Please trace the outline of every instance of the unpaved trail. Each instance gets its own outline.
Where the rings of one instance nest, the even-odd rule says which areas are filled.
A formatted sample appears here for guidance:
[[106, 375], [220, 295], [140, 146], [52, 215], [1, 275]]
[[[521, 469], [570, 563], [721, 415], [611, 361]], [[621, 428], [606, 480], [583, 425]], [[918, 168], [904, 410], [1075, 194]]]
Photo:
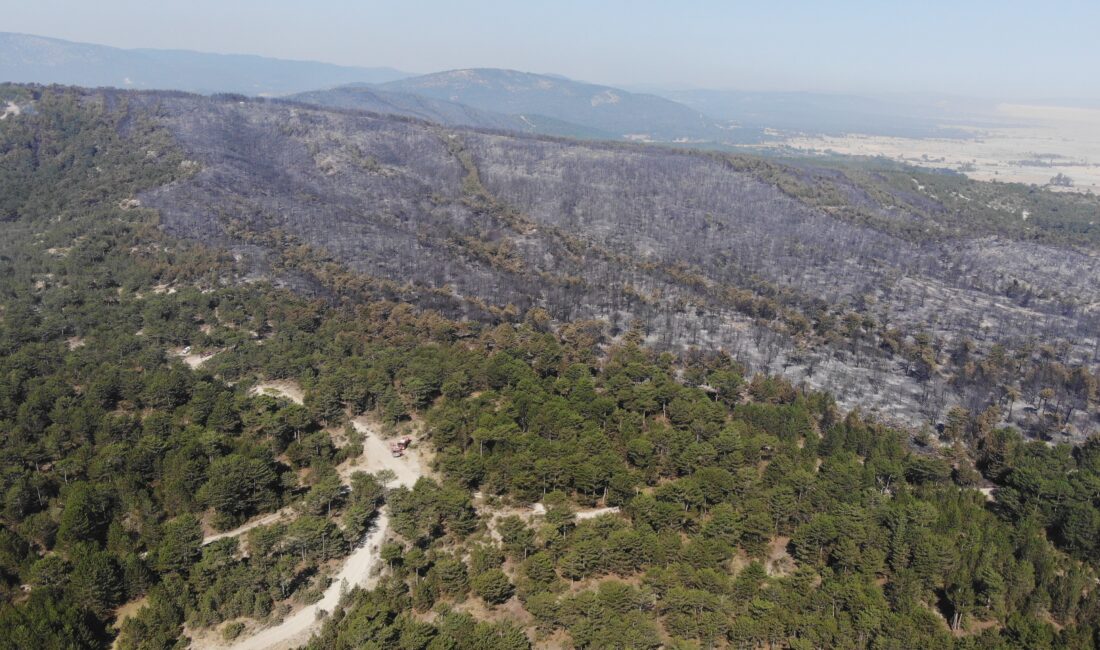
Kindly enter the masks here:
[[18, 105], [13, 102], [9, 101], [3, 111], [0, 115], [0, 120], [6, 119], [10, 115], [15, 116], [19, 116], [21, 113], [21, 109]]
[[304, 393], [299, 385], [295, 382], [288, 380], [274, 380], [261, 382], [253, 386], [249, 392], [252, 395], [272, 395], [285, 398], [301, 406], [304, 401]]
[[[319, 601], [294, 612], [272, 627], [264, 628], [227, 644], [215, 639], [215, 635], [207, 634], [205, 639], [195, 638], [191, 647], [215, 650], [284, 650], [305, 644], [320, 623], [318, 615], [321, 611], [332, 612], [345, 592], [356, 586], [371, 588], [377, 579], [377, 575], [373, 575], [381, 560], [379, 550], [388, 532], [388, 513], [384, 507], [377, 515], [370, 531], [346, 559]], [[353, 420], [354, 427], [364, 435], [364, 452], [359, 458], [339, 470], [345, 482], [355, 471], [377, 472], [385, 469], [393, 472], [396, 477], [392, 484], [411, 488], [419, 478], [427, 473], [427, 460], [418, 448], [411, 446], [401, 458], [392, 457], [388, 444], [366, 418], [361, 416]], [[261, 524], [257, 522], [245, 525], [250, 528]], [[280, 513], [271, 513], [275, 518]]]
[[[146, 605], [148, 601], [148, 595], [143, 595], [118, 607], [115, 612], [115, 620], [111, 626], [115, 631], [120, 631], [126, 620], [132, 617]], [[116, 637], [111, 646], [112, 649], [117, 648], [121, 637]]]
[[215, 351], [204, 354], [189, 352], [185, 352], [183, 348], [177, 348], [170, 351], [171, 354], [179, 358], [191, 369], [195, 370], [202, 366], [205, 362], [217, 355], [221, 351]]
[[[380, 437], [365, 417], [361, 416], [352, 421], [355, 428], [364, 434], [363, 446], [364, 450], [362, 454], [341, 464], [336, 468], [342, 482], [348, 485], [353, 474], [360, 471], [371, 473], [376, 473], [384, 469], [392, 470], [397, 477], [392, 484], [411, 488], [419, 477], [427, 473], [424, 459], [417, 448], [409, 448], [403, 458], [393, 458], [387, 442]], [[256, 527], [274, 524], [286, 518], [293, 513], [294, 505], [288, 505], [276, 511], [257, 517], [231, 530], [205, 536], [202, 543], [203, 547], [220, 539], [239, 536]]]
[[577, 511], [574, 516], [578, 520], [585, 520], [595, 518], [603, 515], [621, 512], [619, 506], [612, 506], [610, 507], [597, 508], [593, 509]]
[[293, 511], [293, 506], [287, 506], [279, 510], [249, 521], [242, 525], [234, 529], [216, 534], [205, 536], [201, 544], [205, 546], [221, 539], [239, 536], [256, 527], [274, 524]]
[[986, 502], [991, 503], [995, 502], [996, 500], [994, 493], [996, 486], [971, 486], [972, 489], [982, 494]]
[[371, 473], [386, 470], [393, 471], [397, 478], [392, 484], [411, 488], [420, 477], [429, 473], [424, 456], [416, 445], [410, 447], [401, 458], [392, 457], [389, 447], [389, 442], [381, 438], [376, 429], [363, 415], [352, 420], [354, 428], [365, 436], [363, 442], [364, 452], [362, 457], [365, 461], [359, 469]]
[[228, 646], [209, 645], [208, 648], [229, 648], [233, 650], [283, 650], [300, 646], [306, 643], [319, 623], [318, 616], [319, 611], [331, 612], [335, 609], [344, 593], [355, 586], [372, 587], [377, 578], [370, 573], [380, 560], [379, 549], [388, 529], [388, 514], [383, 510], [377, 516], [372, 528], [361, 543], [346, 560], [340, 571], [334, 576], [333, 581], [325, 591], [321, 600], [292, 613], [275, 626], [263, 629]]
[[[478, 513], [488, 517], [487, 527], [490, 535], [495, 541], [502, 542], [502, 537], [497, 528], [498, 519], [510, 516], [516, 516], [528, 523], [545, 516], [547, 511], [545, 505], [540, 502], [536, 502], [529, 507], [492, 507], [485, 505], [484, 495], [479, 492], [474, 494], [474, 506]], [[574, 511], [574, 517], [576, 521], [589, 520], [600, 516], [619, 513], [621, 509], [618, 505], [605, 507]]]
[[[294, 506], [287, 506], [277, 511], [266, 514], [249, 521], [234, 529], [204, 537], [202, 544], [204, 546], [221, 539], [239, 536], [256, 527], [273, 524], [292, 513]], [[299, 405], [303, 405], [303, 393], [297, 383], [287, 380], [264, 381], [254, 385], [248, 392], [252, 395], [268, 394], [287, 399]], [[216, 354], [216, 352], [203, 356], [193, 354], [185, 355], [182, 347], [170, 352], [181, 358], [194, 369]], [[365, 459], [361, 456], [352, 460], [339, 472], [342, 479], [346, 484], [352, 472], [366, 468], [361, 463]]]

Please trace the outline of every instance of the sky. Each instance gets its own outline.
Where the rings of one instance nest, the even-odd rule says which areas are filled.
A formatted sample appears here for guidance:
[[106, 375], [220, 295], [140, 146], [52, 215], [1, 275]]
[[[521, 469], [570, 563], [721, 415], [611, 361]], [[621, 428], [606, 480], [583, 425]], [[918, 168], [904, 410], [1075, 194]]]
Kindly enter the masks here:
[[0, 0], [0, 29], [120, 47], [178, 48], [227, 53], [246, 53], [365, 66], [388, 66], [415, 73], [470, 67], [504, 67], [614, 85], [757, 90], [798, 90], [870, 94], [933, 93], [1015, 100], [1100, 99], [1100, 0], [684, 0], [664, 2], [649, 0], [458, 0], [294, 0]]

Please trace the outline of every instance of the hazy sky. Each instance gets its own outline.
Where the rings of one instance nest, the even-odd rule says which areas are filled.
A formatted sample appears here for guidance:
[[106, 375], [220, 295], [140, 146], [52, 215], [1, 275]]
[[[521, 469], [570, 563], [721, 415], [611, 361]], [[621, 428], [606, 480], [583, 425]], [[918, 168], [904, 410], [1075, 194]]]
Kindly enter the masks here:
[[396, 0], [389, 2], [341, 0], [79, 0], [0, 0], [0, 29], [124, 47], [151, 47], [249, 53], [424, 72], [463, 67], [505, 67], [538, 72], [555, 72], [582, 80], [621, 85], [658, 84], [663, 86], [862, 92], [937, 92], [1017, 99], [1100, 97], [1100, 0], [765, 0], [593, 1]]

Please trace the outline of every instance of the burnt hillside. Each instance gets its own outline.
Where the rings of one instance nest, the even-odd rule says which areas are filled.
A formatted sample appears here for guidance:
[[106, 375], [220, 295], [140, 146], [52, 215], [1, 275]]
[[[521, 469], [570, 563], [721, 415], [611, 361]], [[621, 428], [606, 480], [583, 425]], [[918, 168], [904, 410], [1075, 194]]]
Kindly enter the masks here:
[[[1083, 435], [1097, 424], [1086, 412], [1093, 397], [1072, 387], [1073, 368], [1095, 371], [1100, 270], [1096, 249], [1095, 202], [908, 170], [846, 170], [794, 162], [788, 164], [655, 147], [594, 143], [448, 128], [413, 120], [285, 103], [169, 94], [133, 94], [127, 99], [168, 126], [199, 173], [139, 198], [159, 211], [168, 232], [232, 247], [258, 260], [257, 274], [292, 264], [301, 286], [334, 287], [309, 260], [326, 259], [409, 299], [459, 317], [508, 318], [541, 306], [557, 320], [605, 319], [614, 333], [640, 326], [652, 342], [673, 347], [708, 344], [723, 347], [753, 369], [779, 372], [914, 423], [936, 418], [955, 403], [976, 412], [992, 406], [1035, 430]], [[1056, 412], [1045, 417], [1021, 410], [1028, 404], [1055, 407], [1039, 395], [1044, 387], [1060, 393]], [[988, 368], [991, 350], [1000, 365]]]

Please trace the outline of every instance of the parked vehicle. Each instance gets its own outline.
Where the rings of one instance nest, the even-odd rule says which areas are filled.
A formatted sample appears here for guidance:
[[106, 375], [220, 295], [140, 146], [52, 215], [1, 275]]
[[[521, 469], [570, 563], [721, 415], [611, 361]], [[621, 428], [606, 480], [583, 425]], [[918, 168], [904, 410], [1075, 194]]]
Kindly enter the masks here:
[[402, 456], [412, 441], [412, 437], [406, 436], [399, 440], [395, 441], [390, 444], [391, 455], [396, 458]]

